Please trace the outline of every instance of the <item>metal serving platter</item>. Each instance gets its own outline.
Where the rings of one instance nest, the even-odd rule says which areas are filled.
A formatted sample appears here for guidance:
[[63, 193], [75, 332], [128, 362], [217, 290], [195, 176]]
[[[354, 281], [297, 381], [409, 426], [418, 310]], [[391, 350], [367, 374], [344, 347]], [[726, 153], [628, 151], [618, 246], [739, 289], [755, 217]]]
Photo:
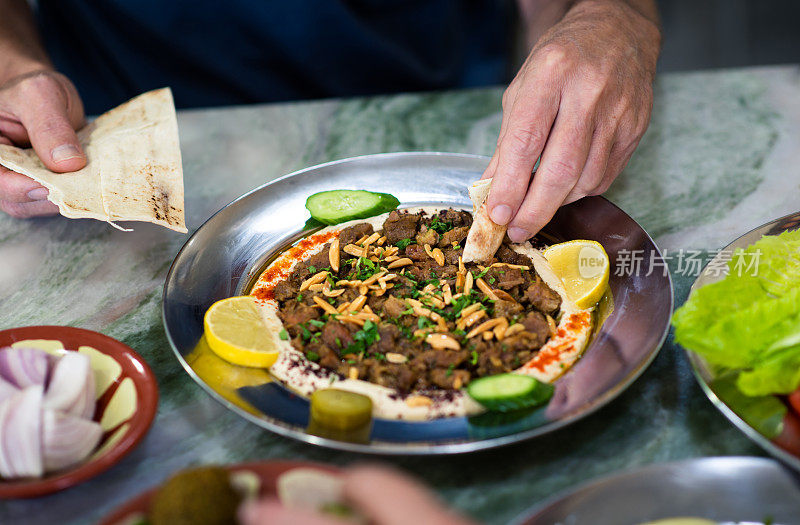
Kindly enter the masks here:
[[715, 521], [723, 525], [752, 525], [766, 523], [777, 525], [800, 524], [800, 480], [796, 475], [773, 460], [753, 457], [717, 457], [693, 459], [648, 466], [598, 479], [554, 498], [525, 512], [511, 523], [515, 525], [636, 525], [655, 520], [677, 517], [694, 517]]
[[[308, 233], [303, 227], [309, 216], [303, 205], [308, 195], [331, 189], [362, 189], [391, 193], [401, 201], [401, 207], [436, 205], [471, 209], [466, 188], [481, 175], [488, 162], [487, 157], [444, 153], [392, 153], [344, 159], [295, 172], [267, 184], [235, 200], [212, 217], [192, 235], [177, 256], [166, 279], [163, 297], [163, 317], [166, 333], [178, 359], [189, 375], [214, 398], [247, 420], [283, 436], [336, 449], [381, 454], [444, 454], [461, 453], [501, 446], [548, 433], [588, 415], [611, 401], [639, 376], [656, 355], [666, 335], [673, 303], [671, 278], [661, 272], [616, 275], [612, 268], [610, 284], [615, 310], [597, 332], [581, 360], [555, 384], [555, 395], [547, 407], [527, 413], [500, 417], [490, 415], [441, 419], [427, 422], [410, 422], [376, 419], [367, 443], [354, 443], [318, 437], [307, 432], [309, 402], [275, 382], [240, 388], [235, 392], [251, 406], [231, 402], [230, 392], [219, 391], [204, 381], [186, 359], [203, 339], [203, 314], [215, 300], [246, 293], [268, 260]], [[642, 228], [624, 212], [601, 197], [589, 197], [561, 209], [545, 231], [556, 239], [594, 239], [603, 244], [613, 262], [623, 250], [639, 250], [645, 261], [662, 258], [657, 246]]]
[[[766, 437], [744, 420], [737, 412], [736, 406], [731, 406], [721, 399], [720, 393], [715, 389], [713, 384], [717, 376], [712, 367], [699, 355], [689, 349], [685, 349], [694, 370], [695, 375], [703, 390], [715, 406], [737, 427], [747, 436], [770, 454], [796, 469], [800, 472], [800, 418], [789, 411], [784, 418], [784, 434], [774, 439]], [[691, 291], [724, 278], [725, 274], [718, 271], [724, 258], [730, 259], [730, 255], [736, 249], [752, 245], [766, 235], [775, 235], [800, 228], [800, 211], [775, 220], [758, 227], [736, 239], [717, 254], [692, 285]]]

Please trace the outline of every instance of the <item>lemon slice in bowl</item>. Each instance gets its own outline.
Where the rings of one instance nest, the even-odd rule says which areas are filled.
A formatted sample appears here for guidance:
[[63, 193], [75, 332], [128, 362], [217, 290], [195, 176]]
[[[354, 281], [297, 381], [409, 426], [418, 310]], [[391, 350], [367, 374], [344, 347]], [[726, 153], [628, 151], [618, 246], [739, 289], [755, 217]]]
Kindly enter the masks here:
[[223, 359], [231, 363], [242, 366], [267, 368], [277, 360], [279, 352], [252, 296], [237, 296], [218, 301], [211, 306], [204, 317], [205, 335], [210, 349]]
[[578, 307], [583, 309], [591, 307], [600, 300], [608, 287], [610, 268], [609, 258], [601, 244], [595, 241], [587, 240], [574, 240], [552, 245], [545, 250], [543, 254], [563, 283], [568, 296]]

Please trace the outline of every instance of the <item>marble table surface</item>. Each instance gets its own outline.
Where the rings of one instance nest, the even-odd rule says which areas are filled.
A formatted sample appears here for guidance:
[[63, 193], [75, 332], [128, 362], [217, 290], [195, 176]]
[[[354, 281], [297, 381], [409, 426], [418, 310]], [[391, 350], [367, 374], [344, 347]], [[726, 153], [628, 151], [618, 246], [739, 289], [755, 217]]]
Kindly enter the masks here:
[[[0, 329], [35, 324], [64, 324], [100, 331], [133, 347], [150, 363], [158, 378], [161, 396], [157, 418], [146, 440], [116, 467], [76, 488], [38, 499], [0, 502], [0, 523], [91, 523], [131, 496], [158, 483], [175, 470], [201, 463], [222, 463], [275, 458], [321, 461], [347, 465], [366, 457], [317, 448], [273, 435], [225, 410], [194, 383], [177, 362], [166, 341], [160, 315], [162, 284], [172, 259], [187, 237], [159, 228], [140, 224], [133, 233], [122, 233], [99, 221], [52, 218], [23, 221], [0, 216]], [[684, 301], [695, 275], [678, 266], [680, 249], [711, 253], [755, 226], [798, 209], [800, 184], [800, 69], [796, 66], [663, 75], [658, 79], [652, 124], [627, 168], [606, 195], [641, 223], [666, 252], [675, 283], [676, 306]], [[287, 172], [326, 161], [362, 154], [396, 151], [429, 150], [491, 154], [499, 127], [501, 88], [258, 106], [180, 112], [179, 121], [185, 176], [187, 222], [191, 232], [231, 199]], [[485, 523], [505, 523], [528, 507], [588, 479], [635, 466], [690, 457], [718, 455], [763, 455], [711, 405], [696, 383], [684, 353], [668, 338], [654, 363], [623, 395], [595, 414], [552, 435], [497, 450], [453, 457], [385, 458], [387, 462], [416, 474], [432, 486], [450, 505]]]

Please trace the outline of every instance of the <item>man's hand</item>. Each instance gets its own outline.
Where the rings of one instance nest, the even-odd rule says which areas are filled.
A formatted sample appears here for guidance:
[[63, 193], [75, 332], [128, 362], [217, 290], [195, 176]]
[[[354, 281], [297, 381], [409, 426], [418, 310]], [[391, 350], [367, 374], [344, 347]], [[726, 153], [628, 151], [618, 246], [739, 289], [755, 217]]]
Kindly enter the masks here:
[[[404, 474], [384, 467], [363, 466], [346, 469], [342, 475], [345, 497], [352, 508], [371, 523], [377, 525], [427, 524], [432, 525], [473, 525], [472, 521], [460, 516], [437, 500], [429, 490]], [[353, 521], [345, 521], [308, 510], [288, 509], [284, 507], [275, 499], [267, 499], [243, 505], [239, 513], [240, 521], [245, 525], [344, 525]]]
[[[563, 18], [539, 38], [523, 66], [504, 94], [502, 101], [503, 115], [497, 148], [482, 178], [494, 177], [488, 204], [492, 221], [509, 225], [508, 234], [512, 241], [521, 242], [538, 232], [553, 216], [560, 206], [587, 196], [603, 193], [624, 168], [648, 125], [652, 106], [652, 87], [660, 45], [660, 32], [656, 22], [621, 0], [585, 0], [574, 5]], [[531, 173], [539, 156], [542, 160], [533, 178]]]
[[[14, 77], [0, 86], [0, 143], [11, 144], [24, 147], [32, 146], [46, 167], [55, 172], [69, 172], [84, 168], [87, 158], [79, 145], [75, 130], [86, 124], [82, 103], [74, 86], [65, 76], [50, 70], [41, 70]], [[0, 167], [0, 210], [14, 217], [24, 218], [58, 213], [57, 207], [47, 200], [48, 191], [32, 179]]]

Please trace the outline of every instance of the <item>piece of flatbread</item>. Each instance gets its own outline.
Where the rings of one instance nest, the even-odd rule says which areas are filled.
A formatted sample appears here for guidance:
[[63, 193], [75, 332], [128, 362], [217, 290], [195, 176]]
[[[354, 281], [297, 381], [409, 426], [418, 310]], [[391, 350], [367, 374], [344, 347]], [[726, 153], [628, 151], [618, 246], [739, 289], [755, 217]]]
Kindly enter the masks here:
[[492, 258], [502, 243], [507, 229], [507, 225], [499, 225], [490, 220], [488, 209], [485, 202], [490, 190], [492, 178], [475, 181], [469, 189], [469, 193], [473, 206], [473, 222], [468, 234], [464, 248], [463, 257], [463, 262], [486, 262]]
[[61, 214], [69, 218], [91, 218], [106, 221], [120, 229], [113, 220], [151, 222], [185, 234], [183, 177], [176, 116], [171, 90], [163, 88], [140, 95], [100, 116], [77, 133], [79, 141], [87, 157], [87, 165], [79, 171], [68, 173], [55, 173], [46, 168], [33, 149], [24, 149], [0, 144], [0, 165], [34, 179], [49, 190], [48, 199], [57, 205]]

